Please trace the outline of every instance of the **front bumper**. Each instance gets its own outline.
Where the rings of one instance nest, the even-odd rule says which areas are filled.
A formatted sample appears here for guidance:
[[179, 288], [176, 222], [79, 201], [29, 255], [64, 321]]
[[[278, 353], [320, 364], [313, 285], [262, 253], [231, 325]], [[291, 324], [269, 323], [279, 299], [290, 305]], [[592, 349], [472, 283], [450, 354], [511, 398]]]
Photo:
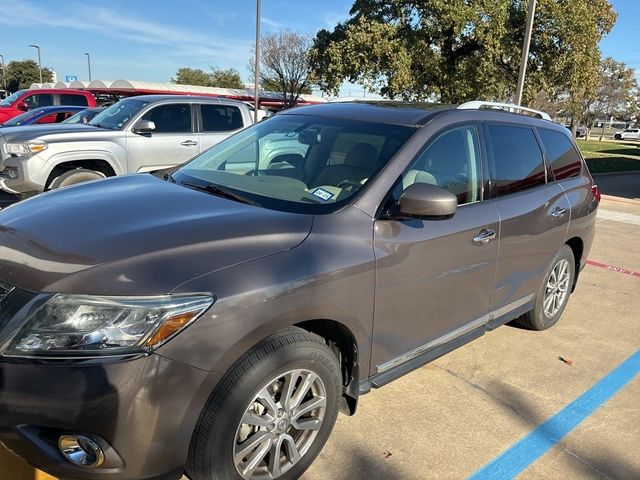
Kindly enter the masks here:
[[[182, 475], [193, 430], [210, 394], [220, 377], [216, 373], [206, 372], [153, 354], [132, 359], [117, 359], [58, 361], [12, 360], [0, 358], [0, 441], [9, 449], [36, 467], [62, 480], [177, 480]], [[106, 460], [103, 466], [93, 469], [75, 466], [64, 459], [56, 446], [60, 434], [84, 434], [105, 447]]]

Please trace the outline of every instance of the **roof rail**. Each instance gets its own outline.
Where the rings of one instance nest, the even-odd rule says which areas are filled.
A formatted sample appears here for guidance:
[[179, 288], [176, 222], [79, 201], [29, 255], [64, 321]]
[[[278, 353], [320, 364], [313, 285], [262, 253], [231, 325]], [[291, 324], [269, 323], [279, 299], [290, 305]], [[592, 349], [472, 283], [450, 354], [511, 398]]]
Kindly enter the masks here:
[[469, 101], [458, 106], [457, 109], [466, 110], [489, 108], [505, 110], [512, 113], [527, 112], [531, 113], [539, 117], [539, 118], [551, 121], [551, 117], [547, 113], [537, 110], [513, 104], [495, 102], [485, 101]]

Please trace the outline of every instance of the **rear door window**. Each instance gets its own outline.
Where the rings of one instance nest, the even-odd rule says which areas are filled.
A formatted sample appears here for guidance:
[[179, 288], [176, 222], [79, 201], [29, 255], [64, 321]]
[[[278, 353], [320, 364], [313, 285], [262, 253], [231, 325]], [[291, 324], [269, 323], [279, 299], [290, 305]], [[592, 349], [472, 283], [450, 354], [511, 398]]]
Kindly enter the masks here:
[[88, 106], [88, 101], [86, 97], [82, 95], [72, 94], [60, 94], [60, 104], [63, 105], [84, 106]]
[[153, 121], [155, 125], [154, 133], [192, 133], [191, 112], [190, 104], [171, 104], [169, 105], [161, 105], [152, 109], [143, 116], [143, 119]]
[[564, 135], [555, 131], [544, 129], [539, 129], [538, 131], [542, 140], [555, 179], [560, 180], [579, 176], [581, 171], [581, 160], [578, 153], [569, 139]]
[[501, 196], [529, 189], [546, 183], [545, 168], [542, 152], [532, 128], [520, 126], [504, 125], [487, 125], [487, 144], [492, 154], [495, 183], [497, 196]]
[[23, 100], [27, 103], [29, 109], [32, 109], [47, 106], [51, 106], [54, 105], [53, 94], [31, 94]]
[[242, 114], [239, 108], [234, 106], [221, 105], [201, 104], [200, 108], [202, 120], [202, 132], [223, 132], [236, 130], [242, 128], [244, 125]]

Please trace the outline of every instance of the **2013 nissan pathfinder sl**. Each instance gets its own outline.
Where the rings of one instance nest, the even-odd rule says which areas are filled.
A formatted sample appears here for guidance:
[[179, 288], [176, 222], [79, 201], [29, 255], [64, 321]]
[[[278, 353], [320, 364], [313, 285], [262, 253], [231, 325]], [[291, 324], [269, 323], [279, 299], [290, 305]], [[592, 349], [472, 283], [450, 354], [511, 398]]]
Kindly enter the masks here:
[[389, 382], [507, 322], [539, 331], [553, 326], [561, 316], [591, 247], [600, 195], [568, 131], [541, 113], [513, 106], [474, 102], [455, 107], [357, 102], [296, 108], [235, 134], [171, 173], [123, 176], [85, 184], [38, 196], [0, 212], [0, 441], [30, 463], [62, 479], [111, 480], [177, 480], [184, 472], [193, 480], [298, 478], [316, 457], [332, 431], [338, 411], [353, 415], [360, 395]]

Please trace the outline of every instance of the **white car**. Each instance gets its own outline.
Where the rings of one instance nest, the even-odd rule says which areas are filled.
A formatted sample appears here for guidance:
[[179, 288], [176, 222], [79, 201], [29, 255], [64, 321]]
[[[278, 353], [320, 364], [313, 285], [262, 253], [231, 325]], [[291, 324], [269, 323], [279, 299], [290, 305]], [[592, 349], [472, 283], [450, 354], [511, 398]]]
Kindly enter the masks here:
[[168, 168], [185, 163], [193, 157], [254, 122], [249, 109], [243, 102], [221, 98], [175, 95], [152, 95], [127, 98], [105, 109], [86, 125], [71, 125], [59, 124], [54, 127], [12, 127], [0, 129], [0, 190], [26, 197], [37, 193], [91, 180], [131, 173], [146, 172]]
[[640, 128], [629, 128], [622, 131], [619, 131], [614, 134], [614, 139], [619, 140], [635, 140], [640, 139]]

